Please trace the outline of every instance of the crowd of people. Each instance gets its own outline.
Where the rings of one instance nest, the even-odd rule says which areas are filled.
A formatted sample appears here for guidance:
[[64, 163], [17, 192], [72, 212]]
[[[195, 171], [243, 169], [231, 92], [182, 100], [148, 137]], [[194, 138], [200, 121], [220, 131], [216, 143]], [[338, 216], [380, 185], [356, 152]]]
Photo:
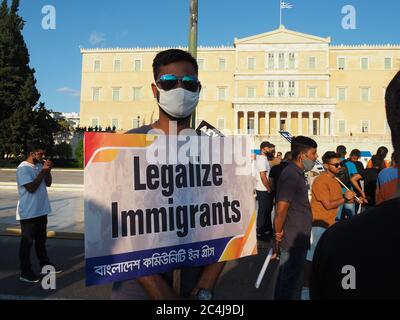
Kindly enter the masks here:
[[[311, 184], [307, 173], [312, 170], [318, 157], [316, 140], [302, 136], [292, 138], [290, 153], [275, 155], [275, 145], [266, 141], [260, 144], [261, 155], [257, 157], [255, 164], [256, 189], [258, 205], [257, 236], [259, 240], [273, 240], [274, 258], [279, 259], [279, 273], [275, 290], [275, 299], [306, 299], [399, 297], [400, 278], [397, 273], [400, 267], [396, 252], [400, 237], [397, 227], [400, 223], [400, 185], [399, 181], [400, 147], [400, 71], [388, 87], [386, 95], [386, 108], [394, 149], [390, 162], [386, 161], [388, 149], [381, 146], [365, 167], [359, 162], [361, 152], [357, 149], [351, 150], [348, 159], [346, 147], [342, 145], [322, 155], [322, 160], [325, 171], [315, 178]], [[34, 242], [41, 266], [52, 265], [56, 273], [62, 270], [54, 266], [47, 255], [45, 244], [46, 238], [47, 216], [51, 211], [46, 188], [52, 184], [51, 172], [52, 164], [49, 160], [42, 163], [45, 147], [35, 147], [27, 150], [27, 158], [17, 169], [18, 190], [20, 198], [17, 210], [17, 218], [20, 222], [22, 232], [20, 254], [22, 281], [36, 283], [40, 278], [31, 271], [30, 251]], [[153, 62], [154, 80], [152, 91], [159, 105], [160, 117], [157, 122], [127, 132], [145, 134], [154, 129], [169, 133], [169, 121], [176, 121], [178, 132], [190, 127], [190, 117], [197, 105], [201, 88], [196, 60], [188, 53], [181, 50], [172, 49], [160, 52]], [[214, 263], [199, 268], [188, 268], [114, 283], [112, 297], [116, 299], [168, 299], [191, 298], [201, 300], [213, 299], [213, 291], [225, 263]], [[357, 271], [357, 290], [348, 290], [341, 285], [344, 276], [341, 272], [346, 265], [352, 265]]]
[[[291, 151], [287, 152], [282, 160], [275, 156], [275, 146], [266, 140], [260, 144], [260, 154], [255, 160], [256, 189], [258, 205], [257, 238], [262, 241], [267, 241], [273, 239], [279, 248], [275, 254], [280, 260], [279, 274], [275, 294], [276, 299], [309, 299], [309, 291], [313, 258], [316, 247], [320, 238], [327, 229], [339, 221], [352, 218], [357, 214], [395, 197], [398, 175], [396, 156], [392, 154], [390, 162], [386, 160], [388, 149], [383, 146], [378, 148], [376, 154], [372, 156], [365, 167], [360, 160], [361, 154], [360, 150], [354, 148], [346, 159], [347, 149], [342, 145], [337, 146], [336, 151], [328, 151], [322, 157], [322, 161], [325, 171], [314, 179], [310, 179], [307, 173], [311, 170], [317, 158], [317, 143], [310, 138], [300, 136], [294, 138], [291, 145]], [[271, 218], [275, 207], [275, 219]]]

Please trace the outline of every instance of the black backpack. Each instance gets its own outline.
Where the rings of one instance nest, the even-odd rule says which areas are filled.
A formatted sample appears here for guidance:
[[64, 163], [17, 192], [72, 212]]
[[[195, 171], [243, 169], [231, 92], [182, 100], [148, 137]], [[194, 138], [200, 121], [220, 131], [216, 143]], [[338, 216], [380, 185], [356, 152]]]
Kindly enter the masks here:
[[339, 178], [343, 184], [345, 184], [350, 190], [352, 186], [349, 173], [347, 168], [345, 165], [348, 160], [347, 161], [346, 159], [341, 162], [341, 169], [339, 173], [337, 174], [337, 178]]

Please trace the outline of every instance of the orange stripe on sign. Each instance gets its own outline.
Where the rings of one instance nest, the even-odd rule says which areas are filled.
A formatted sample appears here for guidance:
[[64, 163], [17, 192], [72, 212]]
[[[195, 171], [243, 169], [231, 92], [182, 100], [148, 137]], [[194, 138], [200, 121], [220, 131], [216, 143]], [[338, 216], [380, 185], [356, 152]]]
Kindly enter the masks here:
[[[147, 141], [147, 134], [121, 134], [107, 133], [85, 132], [84, 137], [84, 151], [85, 167], [98, 149], [106, 147], [141, 147], [145, 148], [152, 144], [155, 141]], [[107, 159], [112, 159], [108, 161], [115, 159], [114, 149], [113, 152], [108, 152], [108, 151], [101, 155], [94, 157], [97, 159], [96, 163], [100, 159], [106, 160]], [[156, 138], [151, 140], [155, 140]]]

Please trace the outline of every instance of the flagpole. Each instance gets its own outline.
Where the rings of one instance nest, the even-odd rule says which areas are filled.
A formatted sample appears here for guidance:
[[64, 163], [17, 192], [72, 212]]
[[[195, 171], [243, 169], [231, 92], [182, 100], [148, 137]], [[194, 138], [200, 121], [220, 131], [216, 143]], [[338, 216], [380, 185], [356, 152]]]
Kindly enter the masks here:
[[279, 28], [282, 24], [282, 1], [280, 0], [280, 23]]

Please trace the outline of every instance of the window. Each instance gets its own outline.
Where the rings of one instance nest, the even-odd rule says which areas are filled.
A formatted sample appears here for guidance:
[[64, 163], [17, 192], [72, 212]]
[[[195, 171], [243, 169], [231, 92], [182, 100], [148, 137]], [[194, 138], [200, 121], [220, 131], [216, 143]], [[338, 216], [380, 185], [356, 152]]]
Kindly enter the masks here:
[[366, 70], [369, 69], [369, 59], [367, 58], [361, 58], [361, 68], [362, 70]]
[[199, 69], [199, 71], [204, 71], [204, 59], [198, 59], [197, 61]]
[[308, 87], [308, 97], [311, 98], [316, 98], [317, 96], [317, 88], [315, 87]]
[[279, 53], [278, 58], [278, 68], [280, 69], [284, 69], [285, 67], [285, 62], [284, 53]]
[[361, 132], [364, 133], [368, 133], [369, 131], [369, 120], [361, 120]]
[[112, 91], [112, 100], [115, 101], [120, 101], [120, 88], [113, 88]]
[[133, 101], [139, 101], [141, 98], [141, 87], [134, 87], [133, 90]]
[[347, 89], [345, 88], [338, 88], [337, 95], [337, 100], [341, 102], [346, 101], [347, 95]]
[[338, 58], [337, 62], [338, 66], [338, 70], [344, 70], [345, 68], [345, 62], [346, 62], [345, 58], [341, 57], [339, 58]]
[[285, 90], [284, 81], [279, 81], [278, 84], [278, 96], [280, 97], [284, 97], [285, 95]]
[[99, 120], [97, 118], [93, 118], [95, 119], [92, 119], [91, 123], [91, 127], [94, 128], [97, 126], [98, 128]]
[[274, 97], [275, 95], [274, 81], [268, 81], [268, 87], [267, 91], [268, 97]]
[[225, 128], [225, 118], [218, 118], [217, 127], [220, 130], [224, 130]]
[[253, 118], [248, 118], [248, 133], [250, 134], [254, 134], [255, 124], [255, 119]]
[[295, 69], [295, 53], [289, 53], [289, 69]]
[[247, 87], [247, 97], [252, 98], [256, 97], [256, 88], [254, 87]]
[[101, 70], [101, 65], [100, 60], [95, 60], [94, 63], [94, 72], [100, 72]]
[[387, 70], [392, 69], [392, 58], [388, 57], [384, 59], [384, 68]]
[[339, 133], [345, 133], [346, 131], [346, 120], [340, 120], [338, 121], [339, 131], [338, 129]]
[[140, 125], [140, 117], [136, 117], [138, 118], [134, 118], [132, 121], [132, 128], [134, 129], [139, 127]]
[[225, 101], [227, 98], [227, 93], [226, 95], [227, 88], [225, 87], [218, 87], [218, 100], [221, 101]]
[[249, 57], [248, 60], [248, 69], [251, 70], [255, 70], [256, 60], [254, 57]]
[[269, 53], [268, 56], [268, 69], [273, 69], [275, 68], [274, 63], [274, 53]]
[[316, 57], [309, 57], [309, 69], [311, 70], [315, 70], [316, 68]]
[[219, 61], [219, 70], [221, 71], [225, 71], [226, 69], [226, 59], [224, 58], [220, 58]]
[[370, 101], [370, 88], [361, 88], [361, 99], [363, 102], [367, 102]]
[[289, 81], [289, 97], [294, 97], [295, 95], [295, 81]]
[[96, 88], [92, 88], [92, 101], [99, 101], [100, 99], [100, 88], [98, 87], [94, 87]]
[[142, 61], [139, 59], [135, 59], [134, 62], [134, 71], [136, 72], [140, 72], [142, 69]]
[[120, 72], [121, 70], [121, 60], [115, 60], [114, 63], [114, 72]]
[[111, 125], [112, 130], [115, 126], [116, 129], [119, 129], [119, 120], [117, 119], [112, 119], [111, 124]]

